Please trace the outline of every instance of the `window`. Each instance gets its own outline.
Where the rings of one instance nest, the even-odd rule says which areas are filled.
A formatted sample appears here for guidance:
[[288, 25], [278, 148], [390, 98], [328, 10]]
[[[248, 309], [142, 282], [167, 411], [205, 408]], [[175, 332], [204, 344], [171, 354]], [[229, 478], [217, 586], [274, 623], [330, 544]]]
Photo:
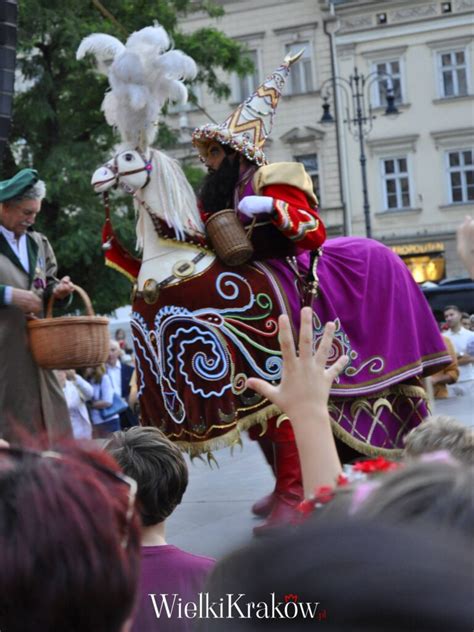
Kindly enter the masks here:
[[311, 178], [313, 184], [313, 188], [316, 195], [320, 205], [319, 178], [318, 155], [315, 153], [311, 154], [293, 156], [296, 162], [302, 163], [306, 171]]
[[406, 156], [404, 157], [389, 158], [381, 160], [383, 185], [384, 205], [384, 210], [395, 210], [411, 208], [410, 181], [408, 170], [408, 160]]
[[464, 49], [450, 51], [438, 53], [438, 62], [440, 85], [440, 95], [445, 98], [464, 95], [468, 94], [466, 53]]
[[450, 203], [463, 203], [474, 201], [474, 150], [463, 150], [446, 152], [447, 166], [448, 170], [449, 192]]
[[[377, 62], [373, 64], [373, 69], [377, 74], [381, 75], [381, 79], [374, 84], [374, 103], [375, 107], [385, 107], [387, 90], [392, 89], [395, 97], [395, 102], [397, 105], [403, 103], [402, 77], [401, 60], [398, 59], [394, 60]], [[391, 78], [386, 76], [390, 74]]]
[[241, 103], [255, 91], [259, 84], [259, 67], [258, 50], [251, 50], [246, 53], [252, 60], [255, 69], [253, 73], [242, 77], [235, 74], [233, 78], [233, 101], [236, 103]]
[[291, 94], [300, 94], [310, 92], [314, 90], [313, 81], [313, 75], [311, 55], [311, 47], [308, 41], [303, 41], [291, 44], [286, 45], [286, 54], [290, 54], [294, 55], [304, 49], [303, 55], [298, 62], [292, 66], [289, 78], [290, 82], [290, 88]]

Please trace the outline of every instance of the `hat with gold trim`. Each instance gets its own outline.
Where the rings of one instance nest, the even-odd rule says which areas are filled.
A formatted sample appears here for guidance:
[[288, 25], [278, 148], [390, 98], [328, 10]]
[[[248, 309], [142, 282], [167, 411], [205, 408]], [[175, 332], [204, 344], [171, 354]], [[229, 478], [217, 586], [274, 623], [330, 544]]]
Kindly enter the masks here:
[[35, 184], [39, 180], [38, 172], [33, 169], [23, 169], [11, 178], [0, 182], [0, 202], [4, 202], [21, 195], [27, 189]]
[[192, 135], [192, 141], [200, 153], [204, 153], [207, 146], [213, 140], [230, 147], [245, 156], [248, 160], [261, 166], [267, 163], [263, 149], [264, 144], [270, 133], [273, 125], [273, 119], [284, 85], [289, 73], [291, 65], [299, 59], [303, 53], [303, 50], [295, 55], [287, 55], [282, 63], [257, 89], [254, 93], [250, 96], [221, 124], [207, 124], [195, 129]]

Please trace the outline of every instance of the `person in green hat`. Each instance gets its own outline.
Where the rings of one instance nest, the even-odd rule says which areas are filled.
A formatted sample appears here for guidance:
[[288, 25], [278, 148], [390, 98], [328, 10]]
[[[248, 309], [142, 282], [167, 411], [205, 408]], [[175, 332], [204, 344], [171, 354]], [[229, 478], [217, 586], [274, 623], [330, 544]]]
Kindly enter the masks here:
[[53, 249], [44, 235], [32, 229], [46, 191], [44, 182], [38, 179], [38, 173], [32, 169], [23, 169], [12, 178], [0, 183], [0, 358], [0, 438], [11, 440], [25, 433], [36, 434], [46, 431], [50, 439], [71, 435], [71, 425], [67, 408], [62, 391], [53, 372], [39, 368], [34, 361], [29, 349], [26, 328], [26, 319], [43, 317], [45, 304], [51, 295], [58, 299], [64, 299], [73, 292], [74, 287], [69, 277], [56, 278], [57, 264]]

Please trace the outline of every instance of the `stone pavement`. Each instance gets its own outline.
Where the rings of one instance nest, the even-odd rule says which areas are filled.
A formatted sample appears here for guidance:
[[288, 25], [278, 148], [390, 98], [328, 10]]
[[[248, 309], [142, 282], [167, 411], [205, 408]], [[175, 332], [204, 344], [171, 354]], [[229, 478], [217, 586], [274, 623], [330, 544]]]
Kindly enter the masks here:
[[[251, 515], [250, 508], [253, 502], [270, 491], [273, 486], [273, 476], [263, 457], [256, 442], [250, 441], [244, 432], [243, 441], [243, 449], [235, 448], [233, 457], [227, 447], [214, 453], [219, 465], [211, 470], [207, 463], [195, 459], [193, 463], [188, 460], [190, 476], [189, 485], [182, 502], [168, 521], [167, 538], [169, 543], [177, 545], [190, 552], [219, 558], [249, 541], [252, 537], [252, 528], [259, 521]], [[452, 416], [469, 426], [474, 424], [474, 408], [468, 397], [459, 397], [446, 400], [437, 400], [434, 413]]]
[[236, 447], [232, 456], [228, 447], [213, 453], [220, 467], [211, 469], [208, 464], [195, 459], [192, 464], [187, 458], [189, 469], [189, 485], [181, 504], [175, 511], [167, 523], [167, 542], [191, 552], [218, 558], [246, 543], [252, 538], [252, 528], [259, 522], [249, 511], [254, 501], [271, 491], [274, 485], [273, 476], [256, 442], [250, 441], [244, 432], [243, 439], [243, 449]]
[[433, 414], [437, 414], [450, 416], [455, 418], [467, 426], [474, 426], [474, 391], [469, 395], [459, 396], [441, 400], [436, 400], [434, 404]]

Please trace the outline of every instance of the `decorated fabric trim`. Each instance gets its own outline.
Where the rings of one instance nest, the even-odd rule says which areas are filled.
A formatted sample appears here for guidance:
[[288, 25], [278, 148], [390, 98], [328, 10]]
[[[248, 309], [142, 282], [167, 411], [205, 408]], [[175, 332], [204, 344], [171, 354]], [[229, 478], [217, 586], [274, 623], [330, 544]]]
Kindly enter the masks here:
[[[293, 204], [308, 211], [308, 203], [310, 208], [314, 208], [318, 206], [318, 201], [314, 191], [312, 180], [301, 163], [295, 162], [279, 162], [262, 167], [255, 172], [252, 182], [252, 186], [256, 195], [269, 195], [274, 198], [283, 199], [290, 203], [294, 200]], [[288, 192], [292, 198], [286, 198], [285, 196], [273, 195], [267, 191], [267, 187], [273, 189], [274, 186], [280, 188], [285, 185], [292, 188]], [[294, 196], [297, 188], [300, 197]]]
[[253, 162], [259, 166], [263, 166], [267, 164], [267, 160], [262, 149], [257, 149], [250, 139], [244, 138], [240, 136], [234, 137], [231, 132], [227, 127], [223, 127], [213, 124], [207, 124], [199, 128], [196, 128], [193, 133], [192, 138], [193, 145], [197, 147], [207, 145], [210, 141], [214, 140], [222, 144], [230, 147], [239, 153], [245, 156], [249, 161]]
[[312, 216], [309, 212], [302, 209], [294, 209], [286, 202], [275, 198], [274, 205], [276, 216], [272, 220], [276, 227], [284, 233], [292, 241], [298, 242], [304, 239], [308, 233], [319, 230], [320, 223], [316, 217]]
[[110, 220], [107, 217], [103, 227], [102, 236], [102, 241], [106, 265], [124, 275], [130, 282], [134, 283], [137, 279], [141, 264], [141, 260], [131, 254], [118, 240], [113, 230]]

